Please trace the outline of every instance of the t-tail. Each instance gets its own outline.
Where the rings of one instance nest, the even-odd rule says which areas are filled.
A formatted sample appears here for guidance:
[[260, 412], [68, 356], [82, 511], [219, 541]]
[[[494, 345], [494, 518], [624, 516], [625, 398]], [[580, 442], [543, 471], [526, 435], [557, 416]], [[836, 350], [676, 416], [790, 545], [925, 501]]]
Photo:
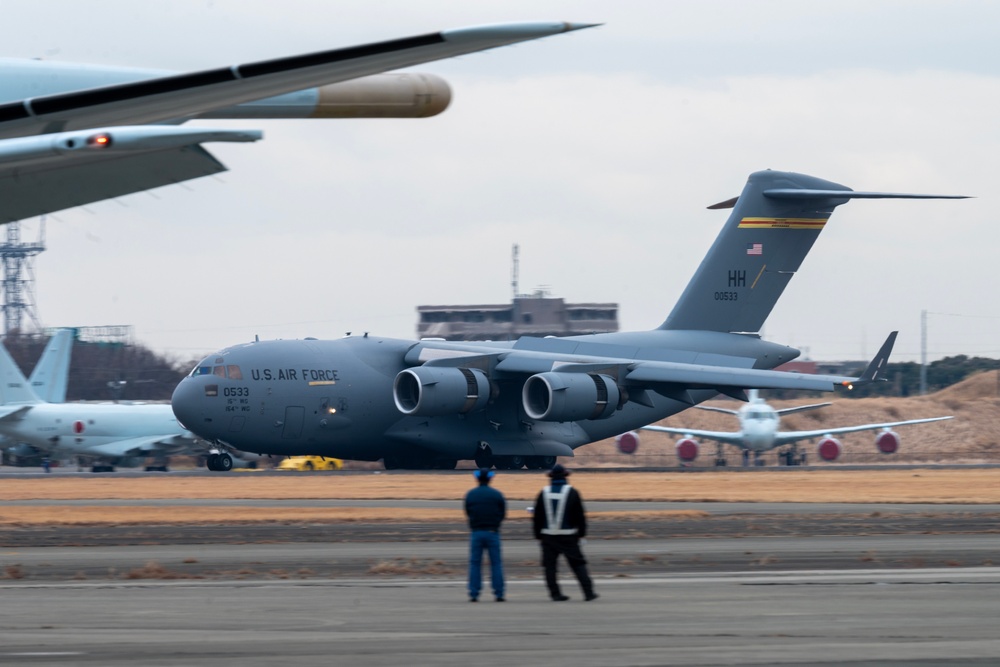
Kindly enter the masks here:
[[678, 302], [659, 329], [758, 333], [788, 283], [799, 267], [836, 207], [853, 199], [899, 198], [904, 199], [959, 199], [965, 196], [906, 194], [875, 192], [856, 192], [842, 185], [805, 175], [786, 172], [762, 171], [751, 174], [740, 197], [708, 207], [712, 209], [732, 208], [733, 212]]

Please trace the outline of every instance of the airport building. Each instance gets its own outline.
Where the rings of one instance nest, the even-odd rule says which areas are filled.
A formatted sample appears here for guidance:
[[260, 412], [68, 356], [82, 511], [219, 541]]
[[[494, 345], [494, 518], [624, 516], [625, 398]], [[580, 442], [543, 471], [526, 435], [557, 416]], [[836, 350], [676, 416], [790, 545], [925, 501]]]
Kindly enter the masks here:
[[508, 304], [449, 305], [422, 305], [417, 307], [418, 317], [417, 338], [437, 338], [455, 341], [513, 340], [522, 336], [563, 336], [615, 332], [619, 330], [617, 303], [567, 303], [561, 298], [549, 297], [545, 291], [540, 290], [531, 295], [518, 295]]

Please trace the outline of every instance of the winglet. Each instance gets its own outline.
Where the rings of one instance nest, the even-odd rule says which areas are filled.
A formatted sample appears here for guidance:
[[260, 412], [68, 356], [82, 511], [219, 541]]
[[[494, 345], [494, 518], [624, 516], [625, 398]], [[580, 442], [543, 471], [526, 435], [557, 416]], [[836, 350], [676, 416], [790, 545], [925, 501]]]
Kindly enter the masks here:
[[850, 389], [855, 385], [867, 384], [876, 381], [883, 381], [886, 379], [881, 376], [887, 363], [897, 337], [898, 331], [893, 331], [889, 335], [876, 355], [871, 361], [861, 376], [855, 382], [844, 382], [843, 385]]

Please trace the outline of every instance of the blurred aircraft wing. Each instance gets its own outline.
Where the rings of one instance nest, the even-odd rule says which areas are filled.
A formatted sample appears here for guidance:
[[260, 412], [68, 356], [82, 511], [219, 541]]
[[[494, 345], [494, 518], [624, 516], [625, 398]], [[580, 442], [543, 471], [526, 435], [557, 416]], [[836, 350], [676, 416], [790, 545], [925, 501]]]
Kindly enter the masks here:
[[181, 436], [176, 433], [129, 438], [87, 448], [85, 454], [112, 458], [144, 454], [156, 451], [167, 453], [171, 453], [187, 444], [194, 443], [193, 438]]
[[323, 85], [581, 29], [591, 25], [559, 22], [501, 24], [449, 30], [398, 39], [202, 71], [172, 75], [9, 102], [0, 105], [0, 138], [32, 135], [123, 124], [148, 124], [183, 118], [206, 111]]
[[[226, 168], [199, 145], [208, 141], [257, 141], [261, 132], [188, 129], [172, 126], [195, 116], [237, 109], [239, 104], [272, 98], [316, 86], [349, 81], [403, 67], [443, 59], [589, 27], [582, 23], [514, 23], [454, 30], [191, 73], [171, 74], [0, 103], [0, 224], [221, 172]], [[4, 66], [0, 63], [0, 101], [4, 95], [3, 78]]]
[[740, 432], [720, 432], [703, 430], [676, 428], [653, 425], [642, 426], [640, 430], [646, 430], [665, 433], [685, 437], [692, 437], [740, 446], [743, 446], [743, 434]]
[[939, 417], [871, 424], [806, 431], [780, 431], [775, 434], [775, 445], [790, 444], [797, 441], [812, 438], [869, 430], [887, 429], [898, 426], [933, 422], [952, 419], [952, 416]]

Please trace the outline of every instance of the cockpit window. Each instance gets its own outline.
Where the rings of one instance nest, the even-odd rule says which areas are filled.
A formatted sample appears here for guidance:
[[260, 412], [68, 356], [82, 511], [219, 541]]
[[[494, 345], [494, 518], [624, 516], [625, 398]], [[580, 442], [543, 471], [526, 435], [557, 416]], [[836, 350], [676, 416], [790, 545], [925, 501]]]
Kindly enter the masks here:
[[241, 370], [238, 365], [227, 365], [227, 371], [229, 379], [234, 380], [242, 380], [243, 378]]
[[210, 375], [212, 372], [212, 366], [199, 366], [194, 368], [190, 374], [191, 377], [202, 375]]
[[224, 378], [226, 377], [225, 366], [215, 366], [213, 369], [213, 375]]

